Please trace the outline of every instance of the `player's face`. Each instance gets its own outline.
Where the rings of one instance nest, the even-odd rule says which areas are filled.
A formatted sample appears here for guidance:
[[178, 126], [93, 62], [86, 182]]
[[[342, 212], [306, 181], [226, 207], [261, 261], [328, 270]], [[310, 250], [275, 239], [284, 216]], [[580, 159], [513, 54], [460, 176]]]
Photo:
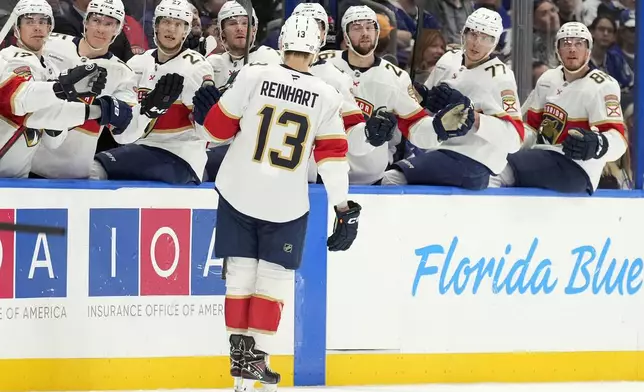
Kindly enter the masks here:
[[26, 15], [21, 18], [19, 29], [20, 38], [23, 44], [28, 48], [35, 51], [40, 51], [44, 45], [52, 29], [50, 18], [45, 15], [37, 14], [32, 14], [30, 15]]
[[184, 37], [187, 35], [187, 31], [189, 27], [187, 23], [182, 20], [174, 18], [165, 17], [160, 19], [157, 28], [157, 40], [159, 45], [163, 51], [168, 52], [176, 51], [182, 46]]
[[375, 49], [378, 30], [375, 22], [371, 20], [354, 21], [347, 27], [349, 39], [354, 50], [361, 55], [367, 55]]
[[248, 24], [248, 16], [236, 16], [224, 20], [222, 24], [222, 37], [229, 50], [234, 51], [242, 51], [245, 49]]
[[559, 41], [558, 48], [559, 55], [565, 68], [572, 71], [578, 70], [585, 65], [587, 60], [590, 55], [590, 51], [588, 48], [588, 44], [586, 40], [581, 38], [564, 38]]
[[478, 62], [485, 59], [494, 48], [495, 40], [493, 36], [473, 30], [468, 30], [464, 33], [465, 43], [465, 53], [469, 60], [473, 62]]
[[104, 48], [110, 45], [113, 38], [118, 33], [119, 23], [115, 18], [94, 13], [89, 16], [86, 22], [86, 29], [85, 38], [92, 48]]

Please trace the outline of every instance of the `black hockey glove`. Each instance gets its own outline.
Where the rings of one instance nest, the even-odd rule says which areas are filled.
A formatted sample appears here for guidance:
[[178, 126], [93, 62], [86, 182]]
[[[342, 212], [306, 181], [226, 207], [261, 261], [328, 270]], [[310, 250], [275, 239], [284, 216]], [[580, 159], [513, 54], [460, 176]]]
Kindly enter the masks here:
[[126, 103], [111, 96], [103, 96], [96, 99], [93, 104], [101, 107], [101, 117], [97, 120], [101, 126], [109, 125], [115, 129], [111, 131], [114, 134], [118, 134], [123, 132], [129, 125], [133, 117], [132, 108]]
[[107, 79], [107, 70], [104, 68], [92, 63], [75, 67], [62, 72], [53, 87], [54, 93], [60, 100], [75, 101], [86, 98], [99, 96], [105, 87]]
[[563, 151], [566, 156], [574, 160], [581, 160], [586, 161], [592, 159], [597, 159], [603, 157], [607, 151], [609, 146], [607, 137], [599, 132], [595, 132], [579, 128], [570, 128], [567, 136], [563, 143]]
[[193, 117], [195, 122], [200, 125], [203, 125], [206, 117], [211, 108], [218, 102], [221, 96], [220, 90], [212, 84], [207, 85], [202, 85], [202, 87], [197, 90], [193, 99]]
[[422, 100], [418, 103], [423, 107], [426, 107], [428, 98], [429, 90], [425, 85], [414, 81], [413, 86], [416, 91]]
[[425, 100], [425, 107], [432, 113], [437, 113], [450, 104], [458, 103], [462, 102], [463, 95], [457, 90], [452, 88], [444, 82], [430, 89]]
[[157, 118], [166, 113], [172, 105], [180, 96], [183, 90], [184, 76], [175, 73], [163, 75], [156, 84], [154, 89], [148, 93], [141, 103], [141, 113], [151, 119]]
[[327, 244], [329, 251], [343, 251], [349, 249], [352, 244], [357, 237], [359, 218], [361, 207], [358, 203], [352, 201], [348, 201], [348, 205], [349, 209], [346, 211], [339, 211], [335, 207], [336, 216], [333, 234], [327, 239]]
[[433, 119], [433, 126], [440, 142], [450, 139], [451, 138], [463, 136], [468, 133], [474, 124], [475, 118], [475, 114], [474, 109], [469, 98], [462, 96], [462, 101], [459, 103], [454, 103], [447, 106], [436, 114]]
[[378, 111], [366, 121], [365, 132], [367, 141], [374, 147], [378, 147], [389, 141], [393, 138], [394, 132], [397, 125], [397, 118], [393, 113], [385, 111]]

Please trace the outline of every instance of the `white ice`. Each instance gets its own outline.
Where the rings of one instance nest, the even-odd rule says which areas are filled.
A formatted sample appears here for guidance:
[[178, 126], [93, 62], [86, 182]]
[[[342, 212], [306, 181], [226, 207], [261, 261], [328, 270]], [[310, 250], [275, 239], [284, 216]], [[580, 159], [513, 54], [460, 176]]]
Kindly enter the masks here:
[[[533, 384], [435, 384], [412, 386], [388, 386], [378, 387], [374, 386], [356, 387], [310, 387], [280, 388], [278, 392], [644, 392], [644, 382], [612, 382], [596, 383], [555, 383]], [[202, 390], [174, 390], [166, 392], [231, 392], [233, 388], [228, 389]]]

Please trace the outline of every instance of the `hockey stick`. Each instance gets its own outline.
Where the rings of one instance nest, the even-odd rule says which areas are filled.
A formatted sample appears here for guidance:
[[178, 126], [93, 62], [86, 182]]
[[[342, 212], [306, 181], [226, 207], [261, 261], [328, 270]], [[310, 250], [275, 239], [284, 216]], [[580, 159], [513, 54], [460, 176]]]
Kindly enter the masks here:
[[416, 33], [414, 39], [414, 43], [412, 51], [410, 73], [410, 77], [412, 82], [414, 81], [416, 72], [416, 68], [415, 64], [416, 58], [416, 54], [417, 50], [424, 24], [424, 0], [417, 0], [417, 26]]
[[253, 19], [252, 14], [253, 16], [253, 9], [251, 0], [237, 0], [244, 9], [245, 9], [248, 16], [247, 32], [246, 37], [244, 57], [244, 65], [248, 64], [248, 60], [251, 42], [252, 30], [253, 26], [252, 25]]
[[41, 233], [55, 235], [61, 235], [61, 236], [66, 234], [66, 230], [65, 228], [50, 226], [35, 225], [25, 224], [17, 224], [4, 222], [0, 222], [0, 231], [11, 231], [15, 232], [36, 233], [36, 234]]
[[17, 19], [17, 15], [14, 7], [14, 9], [9, 16], [8, 20], [7, 21], [0, 31], [0, 43], [2, 43], [5, 39], [9, 32], [13, 27]]

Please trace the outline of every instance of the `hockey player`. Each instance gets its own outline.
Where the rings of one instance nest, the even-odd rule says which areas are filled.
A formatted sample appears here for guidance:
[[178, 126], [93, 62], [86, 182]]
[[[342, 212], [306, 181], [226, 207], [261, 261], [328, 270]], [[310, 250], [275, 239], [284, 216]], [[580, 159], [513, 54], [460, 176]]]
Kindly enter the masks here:
[[559, 29], [556, 36], [556, 52], [561, 65], [544, 73], [523, 107], [527, 107], [526, 122], [528, 129], [536, 134], [537, 144], [530, 149], [523, 149], [508, 157], [509, 164], [502, 174], [490, 182], [494, 185], [542, 188], [571, 193], [587, 192], [591, 194], [596, 190], [605, 164], [617, 160], [625, 153], [627, 145], [620, 101], [620, 87], [616, 80], [599, 70], [592, 69], [588, 66], [593, 43], [593, 38], [586, 26], [577, 22], [568, 22]]
[[516, 84], [513, 72], [497, 58], [491, 55], [497, 45], [503, 31], [501, 17], [497, 12], [484, 8], [479, 8], [467, 18], [462, 32], [463, 50], [452, 50], [443, 55], [419, 93], [424, 96], [423, 103], [430, 112], [437, 112], [450, 102], [464, 95], [470, 98], [476, 110], [474, 127], [466, 134], [445, 141], [436, 149], [395, 163], [385, 175], [382, 185], [396, 185], [409, 184], [454, 186], [475, 190], [487, 188], [491, 174], [501, 173], [507, 163], [506, 157], [520, 148], [524, 135]]
[[387, 142], [392, 139], [396, 125], [404, 137], [419, 147], [428, 148], [437, 146], [439, 142], [450, 137], [442, 126], [434, 127], [434, 124], [448, 124], [452, 132], [464, 133], [471, 125], [469, 119], [473, 114], [465, 97], [458, 107], [452, 107], [436, 116], [434, 121], [418, 103], [409, 75], [403, 70], [385, 60], [374, 55], [379, 33], [379, 27], [375, 12], [367, 6], [350, 6], [344, 14], [341, 23], [344, 37], [349, 49], [344, 51], [329, 51], [321, 53], [319, 57], [333, 64], [346, 73], [352, 78], [354, 96], [365, 117], [380, 117], [377, 126], [372, 127], [368, 126], [364, 143], [359, 146], [366, 148], [369, 152], [358, 156], [353, 154], [348, 155], [351, 168], [351, 182], [357, 184], [374, 184], [379, 183], [390, 160]]
[[279, 326], [284, 300], [293, 284], [293, 271], [300, 267], [309, 209], [306, 162], [312, 150], [327, 191], [330, 204], [335, 206], [336, 223], [327, 243], [330, 251], [348, 250], [356, 237], [361, 206], [348, 199], [348, 165], [346, 161], [347, 143], [340, 114], [341, 96], [335, 89], [309, 73], [309, 68], [319, 48], [321, 38], [315, 19], [294, 15], [285, 22], [282, 43], [284, 50], [284, 65], [252, 65], [243, 68], [230, 88], [219, 98], [219, 91], [215, 86], [201, 88], [195, 96], [194, 113], [196, 122], [203, 122], [212, 140], [233, 140], [216, 179], [216, 188], [220, 195], [217, 213], [216, 256], [225, 258], [226, 278], [225, 321], [229, 331], [231, 374], [235, 379], [235, 391], [241, 391], [255, 380], [262, 381], [265, 391], [275, 391], [281, 376], [269, 368], [268, 359], [272, 339]]
[[[223, 88], [234, 74], [239, 71], [244, 64], [246, 37], [249, 20], [246, 10], [236, 1], [232, 0], [224, 3], [217, 16], [217, 25], [220, 39], [227, 52], [219, 54], [211, 54], [206, 58], [213, 68], [215, 86]], [[252, 21], [252, 33], [248, 63], [280, 64], [281, 60], [279, 53], [270, 47], [264, 46], [255, 47], [255, 41], [259, 23], [253, 8]]]
[[96, 150], [99, 136], [104, 129], [112, 134], [117, 142], [124, 142], [120, 138], [132, 119], [132, 107], [137, 104], [137, 96], [135, 90], [135, 76], [133, 71], [123, 62], [109, 52], [109, 47], [114, 41], [122, 29], [125, 15], [123, 3], [119, 0], [92, 0], [88, 5], [84, 23], [84, 33], [82, 38], [52, 33], [52, 38], [45, 46], [44, 56], [60, 69], [67, 69], [77, 65], [95, 63], [109, 71], [106, 87], [97, 101], [109, 111], [116, 104], [120, 115], [115, 119], [118, 123], [102, 124], [95, 120], [89, 120], [80, 126], [70, 130], [63, 144], [55, 150], [42, 148], [37, 151], [33, 161], [32, 171], [35, 175], [47, 178], [61, 178], [65, 179], [88, 178]]
[[135, 56], [127, 64], [136, 73], [139, 104], [135, 109], [133, 121], [121, 137], [137, 141], [130, 144], [96, 154], [90, 178], [101, 179], [160, 181], [173, 184], [198, 184], [202, 181], [206, 160], [206, 141], [202, 138], [203, 132], [192, 120], [192, 97], [203, 82], [213, 80], [212, 68], [202, 55], [192, 50], [181, 48], [189, 32], [193, 15], [189, 4], [182, 0], [163, 0], [155, 9], [154, 23], [155, 27], [154, 38], [157, 48]]
[[68, 128], [82, 124], [88, 119], [104, 119], [110, 122], [113, 112], [101, 110], [101, 105], [88, 105], [78, 101], [79, 97], [90, 99], [100, 93], [105, 86], [106, 78], [106, 70], [93, 64], [74, 68], [60, 75], [57, 82], [47, 82], [56, 79], [60, 72], [42, 55], [43, 47], [53, 28], [54, 19], [51, 6], [44, 0], [20, 0], [14, 10], [18, 17], [13, 28], [19, 46], [11, 46], [0, 51], [0, 56], [5, 63], [0, 78], [0, 177], [26, 177], [29, 173], [33, 156], [41, 141], [51, 148], [57, 147], [64, 141]]

